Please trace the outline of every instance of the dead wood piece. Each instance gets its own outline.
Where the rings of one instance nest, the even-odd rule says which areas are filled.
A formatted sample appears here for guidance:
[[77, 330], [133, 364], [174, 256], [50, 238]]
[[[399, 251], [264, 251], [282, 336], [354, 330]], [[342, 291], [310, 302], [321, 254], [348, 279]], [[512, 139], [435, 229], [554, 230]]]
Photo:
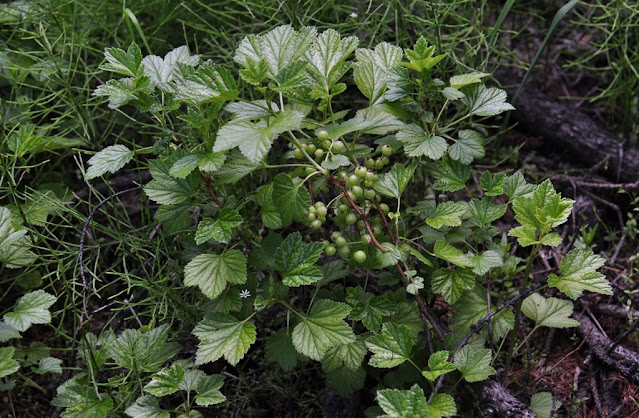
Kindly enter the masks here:
[[584, 315], [579, 320], [581, 324], [578, 331], [585, 336], [592, 352], [596, 358], [606, 365], [618, 371], [628, 379], [634, 383], [639, 385], [639, 354], [624, 347], [618, 345], [611, 350], [613, 343], [605, 334], [598, 329], [591, 319]]
[[624, 307], [620, 305], [598, 303], [588, 306], [593, 311], [607, 315], [612, 316], [623, 319], [632, 316], [635, 318], [639, 318], [639, 311], [635, 310], [633, 311], [629, 311]]
[[[563, 158], [582, 163], [589, 168], [607, 160], [608, 164], [601, 164], [601, 171], [614, 182], [622, 181], [633, 183], [639, 178], [639, 148], [625, 143], [610, 132], [600, 126], [587, 115], [544, 94], [528, 82], [522, 88], [514, 105], [517, 110], [513, 113], [513, 117], [527, 133], [543, 138], [545, 148], [555, 154], [559, 153]], [[495, 77], [504, 87], [511, 98], [522, 79], [506, 70], [500, 70], [495, 73]]]
[[526, 405], [517, 399], [502, 385], [496, 380], [490, 379], [485, 381], [474, 384], [473, 387], [480, 398], [484, 409], [484, 418], [535, 418], [536, 416]]

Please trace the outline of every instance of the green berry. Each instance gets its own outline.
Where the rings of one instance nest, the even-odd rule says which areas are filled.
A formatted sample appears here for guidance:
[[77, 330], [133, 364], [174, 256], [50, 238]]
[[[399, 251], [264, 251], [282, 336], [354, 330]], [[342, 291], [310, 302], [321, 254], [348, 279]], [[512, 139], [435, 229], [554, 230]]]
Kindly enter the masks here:
[[365, 252], [361, 250], [359, 250], [354, 253], [353, 254], [353, 260], [358, 263], [363, 263], [366, 259], [367, 257]]
[[333, 240], [339, 249], [340, 248], [346, 246], [347, 242], [345, 238], [341, 236], [340, 236]]
[[344, 180], [346, 180], [348, 177], [348, 173], [344, 170], [340, 170], [337, 175], [339, 179]]
[[327, 150], [330, 149], [331, 145], [332, 145], [332, 141], [328, 140], [322, 142], [322, 147]]
[[323, 129], [322, 129], [318, 131], [317, 136], [319, 140], [324, 141], [329, 139], [329, 135], [327, 131]]
[[296, 148], [295, 150], [294, 148], [293, 154], [296, 159], [302, 159], [304, 158], [304, 154], [303, 153], [300, 149]]
[[305, 174], [308, 175], [309, 175], [315, 172], [316, 170], [312, 167], [306, 167], [305, 170]]
[[312, 143], [306, 143], [304, 146], [306, 152], [310, 154], [315, 152], [316, 150], [316, 146]]
[[324, 248], [326, 248], [332, 244], [327, 240], [323, 240], [322, 243]]
[[359, 182], [359, 177], [358, 177], [354, 174], [350, 174], [346, 180], [346, 185], [349, 186], [354, 186], [358, 184]]
[[317, 210], [317, 214], [321, 217], [326, 217], [328, 212], [327, 208], [325, 206], [321, 206], [316, 209]]
[[356, 224], [357, 229], [361, 231], [365, 229], [366, 227], [365, 222], [361, 219], [357, 221]]
[[347, 257], [350, 253], [350, 247], [346, 246], [345, 246], [338, 248], [338, 250], [337, 251], [339, 255], [343, 257]]
[[355, 201], [357, 199], [355, 195], [350, 191], [347, 192], [347, 193], [349, 197], [352, 201]]
[[341, 237], [341, 233], [338, 231], [333, 231], [331, 235], [331, 239], [335, 242], [338, 237]]
[[373, 225], [373, 232], [375, 236], [378, 236], [382, 234], [382, 229], [379, 225], [375, 225], [374, 227]]
[[363, 242], [368, 244], [372, 239], [370, 235], [368, 234], [363, 234], [361, 237], [361, 238]]
[[364, 192], [364, 191], [361, 186], [355, 185], [353, 186], [352, 186], [351, 190], [350, 190], [355, 197], [359, 198], [363, 196]]
[[341, 213], [346, 213], [348, 210], [348, 205], [344, 204], [340, 204], [338, 207], [338, 211]]
[[365, 199], [372, 200], [375, 198], [376, 194], [376, 193], [373, 189], [367, 188], [363, 193]]
[[377, 180], [378, 175], [369, 170], [366, 174], [365, 179], [367, 181], [373, 182]]
[[314, 205], [315, 208], [319, 209], [321, 207], [325, 207], [325, 203], [322, 201], [317, 201]]
[[306, 214], [306, 218], [308, 222], [312, 222], [316, 220], [316, 214], [311, 212], [310, 212]]
[[343, 142], [339, 140], [333, 142], [333, 150], [338, 153], [339, 153], [344, 150], [345, 146]]
[[332, 245], [328, 245], [330, 246], [326, 247], [324, 251], [327, 256], [334, 256], [337, 251], [336, 247]]
[[356, 176], [362, 178], [364, 178], [366, 175], [368, 171], [368, 170], [366, 167], [362, 166], [358, 166], [354, 171]]
[[386, 156], [384, 156], [383, 158], [382, 156], [382, 161], [384, 165], [388, 165], [390, 163], [390, 159]]
[[319, 219], [315, 219], [317, 220], [312, 221], [310, 227], [315, 230], [319, 229], [322, 225], [322, 223]]
[[314, 153], [315, 157], [319, 158], [323, 157], [323, 156], [325, 152], [323, 149], [316, 149]]
[[385, 203], [380, 203], [379, 206], [383, 213], [388, 214], [390, 210], [389, 206]]
[[348, 225], [352, 225], [356, 223], [358, 218], [356, 217], [358, 216], [353, 213], [350, 213], [345, 216], [345, 223]]
[[393, 152], [392, 147], [389, 145], [387, 144], [382, 146], [381, 151], [384, 156], [390, 156]]
[[375, 160], [371, 158], [365, 159], [364, 166], [370, 170], [371, 169], [375, 168]]
[[383, 168], [384, 166], [384, 164], [381, 158], [378, 158], [375, 162], [375, 168], [379, 170]]

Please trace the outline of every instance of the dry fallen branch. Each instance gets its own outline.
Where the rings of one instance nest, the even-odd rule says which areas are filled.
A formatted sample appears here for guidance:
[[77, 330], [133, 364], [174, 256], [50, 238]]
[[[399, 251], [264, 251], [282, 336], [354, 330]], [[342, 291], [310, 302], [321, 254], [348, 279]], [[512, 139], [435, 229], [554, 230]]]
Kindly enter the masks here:
[[537, 416], [523, 403], [517, 399], [505, 388], [496, 380], [490, 379], [473, 385], [474, 389], [478, 395], [484, 407], [484, 418], [500, 417], [511, 418], [533, 418]]
[[579, 327], [579, 331], [587, 340], [591, 350], [596, 358], [608, 366], [618, 371], [628, 379], [634, 383], [639, 385], [639, 354], [619, 345], [613, 348], [613, 342], [601, 331], [598, 328], [592, 320], [585, 315], [578, 319], [581, 324]]

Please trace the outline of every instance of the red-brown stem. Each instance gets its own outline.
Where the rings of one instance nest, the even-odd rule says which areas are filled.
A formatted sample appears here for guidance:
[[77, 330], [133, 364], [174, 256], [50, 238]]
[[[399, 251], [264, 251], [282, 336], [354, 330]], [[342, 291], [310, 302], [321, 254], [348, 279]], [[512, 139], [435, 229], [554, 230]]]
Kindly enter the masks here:
[[200, 176], [205, 180], [211, 199], [219, 206], [221, 206], [221, 204], [215, 193], [211, 182], [210, 177], [201, 171], [200, 172]]
[[[368, 215], [362, 211], [356, 203], [351, 198], [343, 184], [331, 177], [330, 179], [341, 192], [348, 202], [351, 207], [364, 222], [371, 239], [370, 243], [376, 246], [381, 252], [386, 250], [377, 240], [368, 220]], [[427, 309], [419, 293], [416, 293], [414, 296], [417, 303], [421, 319], [425, 328], [425, 332], [429, 332], [427, 321], [431, 323], [441, 342], [444, 343], [444, 338]], [[412, 283], [412, 279], [407, 277], [399, 263], [394, 265], [401, 277], [409, 283]], [[375, 202], [379, 210], [379, 205], [377, 201]], [[380, 213], [384, 214], [380, 209]], [[386, 223], [387, 227], [389, 228], [387, 222]]]
[[395, 236], [393, 234], [390, 228], [390, 226], [386, 217], [386, 214], [381, 210], [379, 202], [375, 197], [374, 202], [381, 216], [384, 226], [385, 229], [389, 235], [394, 245], [397, 245], [397, 240]]

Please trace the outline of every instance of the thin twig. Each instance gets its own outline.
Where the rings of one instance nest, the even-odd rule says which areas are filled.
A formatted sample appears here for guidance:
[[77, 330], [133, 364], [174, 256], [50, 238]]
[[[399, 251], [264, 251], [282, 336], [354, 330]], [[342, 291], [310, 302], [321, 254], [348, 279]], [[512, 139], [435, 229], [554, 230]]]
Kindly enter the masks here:
[[131, 188], [117, 192], [101, 201], [95, 206], [86, 220], [83, 226], [81, 233], [79, 247], [78, 264], [80, 277], [82, 281], [83, 291], [83, 300], [82, 304], [83, 310], [83, 315], [88, 321], [89, 317], [87, 305], [88, 290], [88, 286], [84, 270], [84, 262], [83, 258], [84, 254], [84, 245], [85, 237], [88, 232], [90, 222], [100, 208], [112, 199], [129, 192], [140, 190], [140, 186]]
[[210, 177], [204, 173], [205, 172], [199, 171], [200, 175], [205, 181], [206, 182], [210, 197], [218, 206], [222, 206], [214, 191]]

